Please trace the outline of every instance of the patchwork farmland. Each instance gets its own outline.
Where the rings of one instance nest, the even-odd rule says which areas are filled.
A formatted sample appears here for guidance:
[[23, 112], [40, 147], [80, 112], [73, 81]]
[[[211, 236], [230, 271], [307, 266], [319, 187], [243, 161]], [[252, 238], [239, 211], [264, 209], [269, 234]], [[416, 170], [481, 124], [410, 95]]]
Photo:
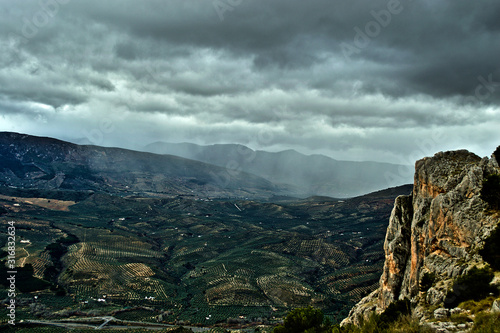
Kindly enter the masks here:
[[[382, 242], [395, 193], [343, 201], [321, 198], [271, 203], [229, 199], [211, 200], [193, 197], [151, 198], [126, 198], [102, 194], [88, 195], [79, 201], [67, 206], [46, 206], [50, 198], [18, 199], [4, 195], [0, 202], [10, 213], [0, 217], [5, 222], [15, 213], [20, 239], [27, 240], [18, 248], [17, 261], [19, 266], [27, 265], [35, 279], [48, 281], [53, 287], [24, 294], [27, 300], [37, 295], [36, 306], [29, 300], [19, 311], [29, 317], [49, 311], [63, 316], [74, 313], [93, 315], [116, 315], [124, 319], [210, 325], [232, 321], [271, 323], [295, 307], [312, 305], [323, 309], [326, 314], [334, 318], [343, 318], [352, 304], [377, 287], [383, 259]], [[0, 234], [0, 241], [5, 242], [6, 234]]]

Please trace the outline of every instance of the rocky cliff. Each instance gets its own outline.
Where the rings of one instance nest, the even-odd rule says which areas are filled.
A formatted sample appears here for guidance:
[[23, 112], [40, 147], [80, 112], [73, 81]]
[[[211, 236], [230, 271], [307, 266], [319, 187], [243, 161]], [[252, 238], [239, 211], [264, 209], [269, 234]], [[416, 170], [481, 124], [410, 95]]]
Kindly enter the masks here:
[[[488, 209], [488, 205], [480, 197], [484, 177], [490, 174], [499, 174], [500, 170], [497, 158], [481, 158], [467, 151], [441, 152], [430, 158], [425, 158], [416, 162], [413, 191], [410, 195], [397, 197], [387, 231], [384, 247], [386, 257], [379, 288], [359, 302], [352, 310], [342, 325], [350, 323], [359, 324], [361, 319], [366, 317], [374, 311], [380, 313], [393, 301], [407, 298], [416, 306], [415, 310], [424, 320], [431, 315], [428, 310], [444, 305], [447, 293], [451, 288], [454, 278], [465, 273], [475, 266], [481, 267], [485, 264], [478, 252], [483, 246], [485, 240], [500, 221], [500, 215]], [[425, 273], [434, 274], [436, 278], [432, 286], [425, 292], [420, 291], [419, 285]]]

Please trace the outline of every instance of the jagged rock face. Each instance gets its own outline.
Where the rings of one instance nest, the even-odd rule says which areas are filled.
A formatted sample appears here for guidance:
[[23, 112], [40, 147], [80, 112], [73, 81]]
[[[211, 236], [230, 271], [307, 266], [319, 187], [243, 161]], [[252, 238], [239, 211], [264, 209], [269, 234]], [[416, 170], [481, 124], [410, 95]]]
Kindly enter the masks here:
[[[482, 258], [476, 253], [483, 246], [484, 240], [500, 221], [499, 215], [488, 212], [486, 203], [480, 199], [483, 178], [488, 174], [500, 173], [500, 169], [496, 159], [481, 158], [465, 150], [435, 154], [433, 158], [425, 158], [416, 162], [416, 168], [413, 192], [407, 196], [400, 196], [396, 200], [389, 223], [384, 246], [386, 258], [379, 288], [356, 305], [343, 323], [359, 324], [361, 319], [373, 311], [382, 312], [392, 301], [407, 298], [420, 305], [420, 311], [427, 305], [443, 304], [447, 292], [456, 276], [464, 273], [474, 266], [483, 264]], [[427, 272], [436, 274], [436, 283], [425, 293], [419, 291], [419, 283], [422, 277]]]
[[386, 256], [383, 272], [380, 282], [380, 291], [379, 298], [381, 303], [378, 305], [384, 308], [394, 301], [394, 297], [400, 294], [407, 262], [411, 254], [410, 250], [411, 228], [411, 219], [413, 215], [412, 196], [399, 196], [396, 200], [395, 205], [391, 214], [390, 222], [387, 230], [386, 239], [384, 244], [384, 248]]

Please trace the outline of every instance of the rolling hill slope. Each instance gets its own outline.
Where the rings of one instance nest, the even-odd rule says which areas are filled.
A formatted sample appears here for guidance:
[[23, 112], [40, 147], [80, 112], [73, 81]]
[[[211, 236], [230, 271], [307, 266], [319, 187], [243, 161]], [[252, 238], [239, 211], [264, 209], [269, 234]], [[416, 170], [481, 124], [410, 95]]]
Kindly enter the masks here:
[[208, 197], [239, 197], [266, 198], [284, 191], [283, 187], [276, 186], [266, 179], [247, 173], [235, 173], [224, 168], [175, 156], [153, 154], [116, 148], [107, 148], [95, 146], [81, 146], [58, 140], [6, 132], [1, 132], [0, 137], [0, 185], [27, 188], [54, 189], [89, 190], [135, 195], [144, 194], [170, 195], [191, 194]]

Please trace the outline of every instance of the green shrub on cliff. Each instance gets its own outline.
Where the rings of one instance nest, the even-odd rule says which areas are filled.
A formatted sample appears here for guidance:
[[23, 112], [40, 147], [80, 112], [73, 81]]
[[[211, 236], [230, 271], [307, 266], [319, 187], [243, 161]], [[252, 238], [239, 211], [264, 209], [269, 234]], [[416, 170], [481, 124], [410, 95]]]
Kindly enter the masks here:
[[351, 333], [425, 333], [434, 333], [435, 331], [426, 325], [421, 323], [419, 318], [417, 316], [408, 314], [399, 316], [395, 321], [388, 324], [381, 322], [380, 316], [375, 313], [373, 313], [368, 320], [365, 320], [360, 327], [350, 325], [341, 329], [341, 330], [332, 332]]
[[487, 202], [491, 208], [496, 209], [500, 209], [500, 175], [494, 174], [487, 176], [483, 182], [483, 186], [481, 190], [481, 199]]
[[359, 328], [353, 325], [349, 325], [342, 328], [341, 333], [369, 333], [402, 332], [421, 332], [423, 328], [419, 324], [411, 314], [411, 302], [407, 299], [402, 300], [398, 300], [390, 304], [385, 311], [379, 315], [373, 312], [368, 319], [363, 322]]
[[474, 266], [468, 273], [457, 278], [453, 284], [452, 290], [448, 293], [444, 302], [446, 308], [452, 308], [457, 307], [459, 303], [469, 300], [473, 300], [477, 301], [487, 297], [491, 293], [495, 294], [498, 292], [496, 288], [490, 285], [490, 283], [494, 276], [494, 274], [490, 268], [483, 268], [479, 269]]
[[500, 165], [500, 146], [498, 146], [493, 154], [493, 155], [495, 158], [498, 164]]
[[500, 271], [500, 228], [497, 227], [485, 241], [483, 249], [480, 250], [479, 253], [487, 263], [489, 263], [492, 268], [497, 271]]
[[398, 300], [390, 304], [385, 311], [381, 313], [380, 318], [380, 322], [383, 324], [387, 324], [392, 323], [398, 320], [402, 316], [411, 314], [411, 302], [407, 299], [402, 300]]
[[420, 282], [419, 286], [419, 290], [422, 292], [426, 292], [426, 291], [433, 286], [436, 276], [434, 273], [425, 272]]
[[475, 317], [473, 330], [469, 331], [475, 333], [480, 333], [499, 332], [500, 318], [500, 314], [498, 313], [482, 312]]

